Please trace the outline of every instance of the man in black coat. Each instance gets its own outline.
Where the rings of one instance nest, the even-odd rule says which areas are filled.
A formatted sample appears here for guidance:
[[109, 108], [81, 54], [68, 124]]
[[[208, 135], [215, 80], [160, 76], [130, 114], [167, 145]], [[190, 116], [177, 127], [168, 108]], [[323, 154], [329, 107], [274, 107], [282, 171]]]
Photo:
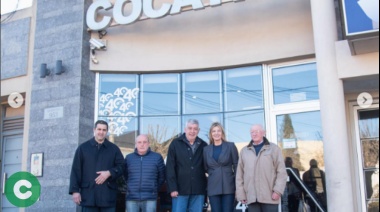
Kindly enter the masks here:
[[[318, 166], [318, 161], [315, 159], [311, 159], [309, 163], [310, 165], [310, 169], [306, 171], [303, 175], [303, 180], [306, 186], [309, 188], [311, 192], [317, 199], [322, 205], [326, 210], [327, 206], [326, 187], [326, 185], [325, 172], [319, 169]], [[312, 211], [315, 211], [316, 206], [309, 195], [306, 195], [306, 199], [309, 204]]]
[[302, 198], [302, 192], [301, 194], [302, 189], [300, 184], [298, 180], [297, 179], [301, 180], [299, 169], [293, 167], [293, 159], [290, 157], [286, 157], [285, 160], [285, 164], [286, 168], [289, 168], [295, 173], [296, 177], [292, 174], [290, 170], [286, 170], [289, 177], [289, 181], [287, 182], [288, 202], [288, 207], [289, 211], [298, 211], [299, 202]]
[[172, 142], [169, 148], [166, 167], [168, 191], [170, 191], [173, 203], [172, 208], [172, 212], [202, 212], [206, 191], [206, 187], [207, 181], [203, 164], [203, 148], [208, 144], [198, 137], [199, 130], [199, 121], [192, 119], [187, 122], [185, 129], [185, 133], [180, 137]]
[[124, 167], [124, 159], [119, 147], [107, 140], [106, 137], [108, 130], [108, 123], [104, 121], [100, 120], [95, 123], [94, 133], [94, 137], [79, 146], [76, 151], [73, 162], [70, 179], [69, 195], [71, 194], [74, 202], [78, 205], [82, 206], [82, 212], [115, 212], [118, 185], [117, 187], [116, 179], [122, 176]]

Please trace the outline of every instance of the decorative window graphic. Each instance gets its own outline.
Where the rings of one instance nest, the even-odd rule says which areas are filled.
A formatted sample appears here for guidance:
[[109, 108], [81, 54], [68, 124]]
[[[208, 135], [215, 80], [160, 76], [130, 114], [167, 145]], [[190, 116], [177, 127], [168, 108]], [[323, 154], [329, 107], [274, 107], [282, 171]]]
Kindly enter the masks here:
[[[136, 135], [147, 134], [155, 141], [160, 145], [166, 144], [175, 137], [182, 133], [188, 119], [198, 119], [200, 123], [199, 137], [208, 142], [208, 130], [212, 122], [221, 122], [225, 127], [227, 139], [233, 142], [241, 149], [251, 138], [247, 131], [254, 122], [265, 125], [264, 100], [263, 66], [250, 66], [231, 69], [182, 73], [138, 74], [99, 74], [97, 104], [97, 118], [109, 122], [109, 140], [119, 146], [125, 154], [129, 153], [134, 151]], [[319, 97], [315, 62], [283, 66], [273, 69], [274, 74], [274, 104], [278, 105], [316, 101]], [[165, 155], [166, 149], [160, 152]]]
[[130, 110], [135, 104], [135, 100], [138, 98], [139, 88], [134, 88], [130, 89], [126, 87], [119, 87], [121, 88], [116, 88], [114, 92], [110, 93], [102, 94], [99, 99], [99, 116], [104, 116], [108, 117], [109, 127], [109, 131], [113, 134], [118, 136], [122, 134], [128, 130], [127, 124], [132, 120], [132, 118], [137, 116], [136, 112]]

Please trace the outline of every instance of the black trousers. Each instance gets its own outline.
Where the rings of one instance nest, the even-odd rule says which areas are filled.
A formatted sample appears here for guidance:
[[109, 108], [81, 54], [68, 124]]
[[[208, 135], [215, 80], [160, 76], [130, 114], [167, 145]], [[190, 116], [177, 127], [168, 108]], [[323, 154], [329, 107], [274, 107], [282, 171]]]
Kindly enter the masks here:
[[288, 195], [288, 206], [289, 212], [297, 212], [298, 210], [299, 203], [300, 199], [298, 195]]
[[279, 206], [278, 204], [267, 204], [259, 203], [255, 202], [257, 203], [253, 203], [249, 205], [248, 206], [248, 212], [278, 212]]
[[115, 212], [116, 210], [116, 208], [114, 207], [84, 207], [86, 206], [82, 207], [82, 212]]

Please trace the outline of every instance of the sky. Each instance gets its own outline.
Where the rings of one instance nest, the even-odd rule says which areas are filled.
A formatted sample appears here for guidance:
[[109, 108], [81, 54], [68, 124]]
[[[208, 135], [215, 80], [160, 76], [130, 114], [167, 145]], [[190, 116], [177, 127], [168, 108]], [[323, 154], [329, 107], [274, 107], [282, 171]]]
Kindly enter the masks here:
[[32, 6], [32, 4], [33, 0], [1, 0], [1, 15], [9, 13], [14, 11], [16, 7], [17, 3], [18, 2], [19, 2], [18, 6], [18, 10], [26, 8]]

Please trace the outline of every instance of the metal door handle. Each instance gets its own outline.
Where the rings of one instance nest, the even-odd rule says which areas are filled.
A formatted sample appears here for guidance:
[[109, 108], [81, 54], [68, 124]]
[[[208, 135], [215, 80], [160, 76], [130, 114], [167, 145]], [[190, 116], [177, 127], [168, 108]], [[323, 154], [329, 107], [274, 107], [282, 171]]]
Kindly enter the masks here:
[[7, 174], [4, 172], [3, 175], [3, 185], [2, 183], [3, 187], [2, 185], [3, 190], [2, 188], [2, 194], [5, 194], [5, 186]]

